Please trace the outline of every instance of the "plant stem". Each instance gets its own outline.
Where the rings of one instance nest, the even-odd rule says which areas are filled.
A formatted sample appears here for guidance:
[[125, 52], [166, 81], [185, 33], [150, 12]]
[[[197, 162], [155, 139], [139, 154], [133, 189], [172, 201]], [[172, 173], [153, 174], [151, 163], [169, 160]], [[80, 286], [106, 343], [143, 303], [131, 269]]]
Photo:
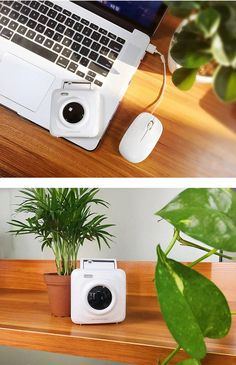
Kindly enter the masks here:
[[166, 257], [167, 256], [175, 244], [179, 236], [179, 231], [175, 229], [174, 232], [173, 238], [172, 239], [165, 252]]
[[216, 249], [213, 249], [207, 253], [191, 263], [192, 264], [187, 265], [190, 267], [192, 267], [199, 263], [205, 259], [211, 256], [216, 253], [218, 249], [214, 248]]
[[177, 349], [175, 349], [165, 358], [163, 362], [160, 363], [160, 365], [165, 365], [169, 363], [169, 362], [176, 354], [181, 348], [179, 345], [175, 348]]
[[[179, 236], [178, 239], [178, 240], [182, 245], [195, 248], [202, 250], [206, 252], [210, 252], [211, 250], [199, 245], [189, 241], [185, 240]], [[236, 257], [229, 256], [224, 254], [219, 253], [221, 252], [216, 252], [215, 255], [231, 260], [236, 260]]]

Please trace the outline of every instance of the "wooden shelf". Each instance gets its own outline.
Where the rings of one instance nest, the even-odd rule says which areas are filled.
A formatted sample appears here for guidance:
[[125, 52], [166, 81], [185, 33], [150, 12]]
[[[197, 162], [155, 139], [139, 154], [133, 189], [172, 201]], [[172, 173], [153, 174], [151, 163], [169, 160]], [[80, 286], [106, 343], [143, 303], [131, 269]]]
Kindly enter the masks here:
[[[19, 347], [87, 357], [144, 365], [156, 364], [159, 357], [164, 358], [175, 346], [175, 342], [171, 337], [161, 316], [153, 285], [154, 263], [142, 262], [121, 262], [118, 266], [125, 269], [127, 274], [128, 293], [127, 300], [127, 317], [125, 321], [119, 324], [97, 325], [74, 325], [69, 318], [58, 318], [50, 315], [47, 296], [41, 275], [42, 272], [47, 271], [53, 268], [53, 263], [48, 261], [19, 261], [0, 260], [0, 345]], [[236, 264], [226, 263], [201, 264], [196, 268], [210, 278], [223, 289], [233, 311], [236, 307], [236, 289], [235, 276]], [[228, 336], [220, 340], [208, 340], [207, 345], [209, 353], [203, 363], [209, 365], [217, 364], [231, 365], [236, 364], [236, 322], [234, 321]], [[172, 364], [185, 357], [181, 352]], [[27, 285], [27, 276], [29, 280]]]

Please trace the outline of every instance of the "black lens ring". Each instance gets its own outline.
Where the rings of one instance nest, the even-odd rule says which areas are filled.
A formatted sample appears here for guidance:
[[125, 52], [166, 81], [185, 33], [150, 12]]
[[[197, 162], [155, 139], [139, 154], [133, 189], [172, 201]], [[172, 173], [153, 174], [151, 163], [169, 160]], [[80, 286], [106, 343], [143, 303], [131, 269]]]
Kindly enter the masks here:
[[112, 294], [110, 290], [105, 286], [101, 285], [97, 285], [95, 286], [89, 290], [87, 297], [88, 304], [94, 309], [99, 310], [103, 310], [109, 307], [112, 301]]
[[68, 103], [63, 107], [62, 114], [65, 121], [70, 124], [76, 124], [80, 122], [84, 118], [85, 112], [84, 107], [78, 102], [73, 101]]

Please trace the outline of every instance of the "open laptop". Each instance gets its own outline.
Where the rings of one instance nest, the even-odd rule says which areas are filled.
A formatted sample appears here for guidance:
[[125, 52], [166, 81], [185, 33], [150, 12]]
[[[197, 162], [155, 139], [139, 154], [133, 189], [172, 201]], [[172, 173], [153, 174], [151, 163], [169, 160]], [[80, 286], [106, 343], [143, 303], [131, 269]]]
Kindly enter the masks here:
[[0, 103], [16, 112], [25, 118], [49, 130], [51, 97], [53, 90], [61, 88], [65, 80], [78, 81], [86, 80], [92, 83], [92, 87], [96, 88], [101, 92], [103, 103], [103, 117], [101, 133], [95, 138], [67, 138], [72, 142], [88, 150], [92, 150], [96, 148], [126, 91], [131, 79], [144, 56], [152, 35], [163, 17], [167, 7], [160, 1], [18, 1], [0, 1]]

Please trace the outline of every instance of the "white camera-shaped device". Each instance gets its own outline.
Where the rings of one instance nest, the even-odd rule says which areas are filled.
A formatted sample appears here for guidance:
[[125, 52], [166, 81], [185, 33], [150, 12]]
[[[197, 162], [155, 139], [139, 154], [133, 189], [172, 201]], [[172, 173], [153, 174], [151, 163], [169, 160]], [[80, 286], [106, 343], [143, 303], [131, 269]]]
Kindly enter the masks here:
[[73, 270], [71, 277], [71, 320], [77, 324], [90, 324], [117, 323], [123, 321], [126, 315], [126, 275], [124, 271], [117, 268], [116, 260], [85, 259], [81, 259], [80, 264], [80, 269]]
[[62, 88], [55, 90], [52, 94], [51, 105], [50, 128], [50, 133], [57, 137], [88, 137], [95, 137], [99, 134], [101, 121], [101, 97], [99, 91], [91, 89], [91, 83], [87, 82], [75, 82], [65, 81]]

